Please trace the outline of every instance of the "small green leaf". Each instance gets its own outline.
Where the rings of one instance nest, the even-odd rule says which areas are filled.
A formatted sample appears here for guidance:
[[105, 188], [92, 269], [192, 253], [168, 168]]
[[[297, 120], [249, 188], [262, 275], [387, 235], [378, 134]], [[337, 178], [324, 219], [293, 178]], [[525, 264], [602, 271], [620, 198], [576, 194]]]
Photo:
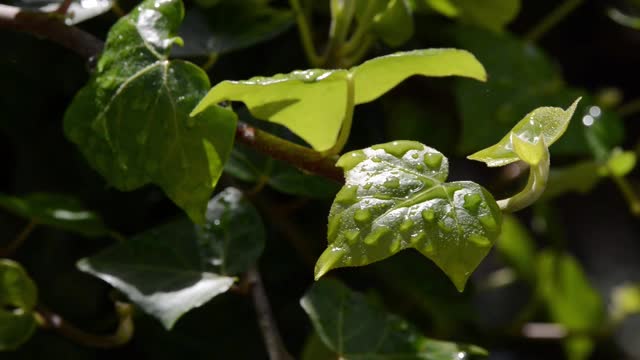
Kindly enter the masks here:
[[352, 73], [355, 90], [355, 103], [359, 104], [373, 101], [410, 76], [417, 75], [440, 77], [458, 75], [484, 80], [486, 75], [482, 66], [473, 55], [463, 50], [451, 49], [429, 49], [398, 53], [373, 59], [349, 70], [327, 70], [315, 69], [275, 75], [271, 77], [257, 77], [243, 81], [224, 81], [216, 85], [194, 109], [191, 115], [197, 115], [209, 107], [223, 101], [242, 101], [254, 117], [284, 125], [318, 151], [328, 150], [336, 143], [347, 109], [347, 77]]
[[532, 143], [527, 140], [522, 138], [514, 133], [511, 133], [511, 142], [513, 147], [513, 151], [515, 152], [519, 159], [531, 166], [535, 166], [539, 165], [544, 158], [549, 155], [545, 153], [548, 151], [543, 137], [538, 139], [535, 143]]
[[535, 280], [535, 257], [536, 251], [535, 242], [528, 230], [517, 218], [512, 215], [504, 215], [503, 220], [501, 233], [496, 242], [496, 249], [504, 261], [509, 265], [513, 267], [522, 278], [531, 281]]
[[70, 140], [78, 145], [90, 164], [118, 189], [126, 191], [135, 189], [149, 183], [158, 184], [173, 201], [185, 210], [194, 221], [202, 222], [207, 202], [220, 175], [233, 143], [236, 118], [234, 112], [218, 107], [212, 107], [195, 118], [190, 118], [189, 113], [210, 87], [208, 77], [200, 68], [188, 62], [168, 60], [172, 45], [183, 41], [174, 36], [183, 17], [183, 6], [181, 0], [147, 0], [137, 7], [133, 12], [119, 20], [111, 29], [96, 72], [87, 85], [77, 95], [65, 114], [65, 133]]
[[[441, 14], [450, 17], [457, 17], [460, 13], [460, 9], [454, 4], [452, 0], [422, 0], [426, 5]], [[418, 0], [416, 1], [422, 1]]]
[[631, 315], [640, 314], [640, 284], [633, 283], [631, 284], [624, 284], [616, 287], [612, 290], [611, 299], [611, 316], [613, 320], [618, 323]]
[[315, 274], [317, 279], [333, 268], [349, 266], [363, 266], [388, 257], [406, 248], [414, 248], [435, 262], [449, 277], [461, 292], [470, 274], [487, 254], [500, 231], [501, 213], [491, 194], [477, 184], [468, 181], [445, 183], [448, 173], [448, 160], [438, 151], [414, 141], [396, 141], [344, 154], [335, 165], [344, 168], [346, 184], [336, 196], [329, 215], [328, 236], [329, 245], [316, 264]]
[[542, 107], [535, 110], [526, 115], [523, 119], [514, 126], [510, 133], [503, 137], [497, 144], [468, 156], [469, 159], [484, 162], [491, 167], [503, 166], [521, 159], [514, 148], [513, 139], [520, 140], [518, 144], [523, 156], [532, 162], [536, 159], [541, 160], [542, 149], [538, 147], [525, 145], [525, 142], [532, 143], [541, 143], [542, 145], [551, 146], [566, 130], [570, 120], [574, 113], [580, 98], [579, 98], [566, 110], [553, 107]]
[[257, 260], [264, 246], [264, 231], [262, 223], [257, 213], [236, 189], [229, 188], [212, 199], [208, 206], [205, 225], [201, 227], [185, 219], [166, 224], [111, 247], [94, 256], [79, 261], [78, 268], [104, 280], [124, 293], [146, 312], [159, 319], [166, 328], [170, 329], [183, 314], [194, 308], [202, 305], [230, 288], [234, 281], [230, 275], [236, 275], [244, 271]]
[[78, 233], [82, 235], [91, 237], [104, 235], [108, 233], [108, 229], [104, 225], [100, 216], [86, 209], [74, 198], [59, 194], [39, 193], [34, 193], [21, 197], [17, 197], [0, 194], [0, 207], [1, 207], [17, 215], [31, 220], [36, 223], [50, 226]]
[[387, 45], [394, 47], [398, 47], [410, 39], [413, 34], [414, 26], [413, 17], [409, 6], [406, 0], [388, 0], [384, 10], [374, 15], [372, 27], [374, 33], [380, 37]]
[[274, 8], [264, 4], [257, 3], [253, 1], [225, 1], [209, 9], [192, 8], [187, 10], [183, 25], [180, 29], [179, 34], [185, 41], [184, 47], [177, 48], [172, 52], [176, 56], [185, 57], [204, 56], [214, 54], [223, 54], [242, 49], [270, 40], [287, 30], [294, 22], [294, 17], [291, 11]]
[[459, 19], [460, 22], [477, 26], [496, 31], [501, 30], [516, 17], [520, 9], [520, 0], [484, 0], [480, 1], [476, 0], [416, 0], [421, 6], [425, 6], [445, 16]]
[[34, 317], [33, 310], [37, 302], [37, 289], [35, 284], [24, 270], [21, 265], [11, 260], [5, 259], [0, 259], [0, 351], [7, 351], [16, 349], [30, 338], [36, 327], [36, 322]]
[[481, 63], [469, 51], [454, 49], [427, 49], [404, 52], [398, 52], [393, 54], [372, 59], [367, 61], [362, 64], [351, 69], [355, 83], [355, 103], [360, 104], [373, 101], [409, 77], [415, 75], [419, 75], [431, 77], [462, 76], [482, 81], [486, 80], [486, 73]]
[[310, 318], [317, 333], [326, 346], [338, 354], [341, 359], [350, 360], [384, 359], [433, 360], [471, 359], [488, 355], [485, 350], [473, 345], [463, 345], [426, 338], [414, 327], [401, 318], [387, 313], [383, 310], [367, 302], [363, 295], [353, 292], [338, 281], [332, 280], [323, 280], [314, 284], [301, 301], [301, 305]]
[[619, 149], [615, 149], [611, 153], [602, 172], [604, 174], [617, 177], [621, 177], [626, 175], [633, 170], [636, 164], [637, 158], [635, 153], [631, 151], [623, 151]]

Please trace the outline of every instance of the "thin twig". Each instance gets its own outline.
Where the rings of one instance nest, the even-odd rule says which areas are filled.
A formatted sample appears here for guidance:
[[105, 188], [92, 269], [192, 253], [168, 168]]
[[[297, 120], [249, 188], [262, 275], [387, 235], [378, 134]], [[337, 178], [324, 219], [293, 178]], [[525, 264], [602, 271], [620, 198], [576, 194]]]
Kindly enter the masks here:
[[61, 15], [66, 15], [71, 4], [73, 0], [64, 0], [56, 10], [55, 12]]
[[250, 285], [251, 291], [251, 296], [253, 300], [258, 319], [258, 323], [263, 336], [263, 339], [269, 355], [270, 360], [293, 360], [293, 357], [287, 351], [281, 338], [274, 318], [271, 309], [260, 275], [256, 267], [251, 267], [247, 273], [247, 279]]
[[17, 7], [4, 5], [0, 4], [0, 28], [9, 29], [29, 33], [33, 35], [53, 41], [73, 51], [87, 60], [100, 53], [104, 45], [102, 41], [91, 34], [75, 27], [66, 25], [59, 16], [54, 15], [42, 12], [24, 10]]
[[126, 303], [116, 302], [116, 309], [119, 319], [119, 324], [113, 335], [101, 335], [91, 334], [84, 331], [69, 323], [60, 316], [41, 305], [36, 308], [36, 312], [43, 328], [51, 329], [68, 338], [78, 343], [89, 347], [104, 348], [113, 348], [121, 346], [127, 343], [133, 337], [134, 327], [132, 317], [133, 310], [131, 305]]
[[574, 10], [585, 1], [583, 0], [566, 0], [553, 10], [546, 16], [524, 36], [526, 40], [532, 42], [536, 42], [550, 30], [560, 22]]
[[285, 161], [299, 168], [319, 175], [335, 181], [339, 183], [344, 183], [344, 178], [343, 173], [339, 168], [335, 167], [335, 160], [309, 148], [295, 144], [243, 123], [239, 123], [236, 132], [236, 140], [276, 159]]
[[12, 241], [4, 248], [0, 248], [0, 257], [10, 257], [24, 242], [32, 232], [35, 228], [37, 224], [33, 221], [30, 221], [16, 237], [13, 241]]

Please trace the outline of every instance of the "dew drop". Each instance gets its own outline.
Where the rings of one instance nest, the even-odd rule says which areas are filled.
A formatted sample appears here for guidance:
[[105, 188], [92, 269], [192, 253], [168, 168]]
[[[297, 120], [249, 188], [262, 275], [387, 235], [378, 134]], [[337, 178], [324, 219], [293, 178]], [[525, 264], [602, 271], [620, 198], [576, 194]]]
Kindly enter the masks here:
[[435, 217], [435, 214], [433, 210], [429, 209], [425, 210], [424, 209], [421, 213], [422, 218], [426, 221], [429, 222], [433, 221]]
[[406, 232], [410, 231], [413, 226], [414, 226], [414, 222], [412, 220], [408, 219], [409, 220], [406, 220], [401, 224], [399, 229], [400, 229], [401, 232]]
[[468, 240], [477, 246], [483, 248], [490, 247], [492, 244], [488, 238], [484, 236], [477, 234], [473, 234], [469, 235]]
[[400, 182], [399, 178], [395, 177], [391, 177], [385, 181], [383, 185], [387, 188], [390, 189], [398, 189], [400, 186]]
[[393, 141], [393, 142], [382, 144], [372, 146], [371, 148], [375, 150], [381, 149], [390, 154], [398, 158], [404, 157], [404, 154], [410, 150], [422, 150], [425, 146], [417, 142], [411, 141]]
[[498, 225], [495, 219], [492, 215], [486, 215], [479, 217], [479, 219], [480, 223], [489, 231], [497, 231], [498, 229]]
[[443, 221], [439, 221], [438, 223], [438, 227], [444, 232], [448, 233], [452, 231], [453, 229], [453, 228], [449, 226]]
[[348, 230], [350, 231], [346, 231], [344, 235], [350, 245], [353, 245], [359, 237], [360, 231], [356, 230]]
[[381, 159], [379, 157], [375, 156], [371, 158], [372, 161], [376, 163], [377, 163], [381, 162]]
[[354, 151], [344, 155], [340, 158], [336, 164], [336, 166], [343, 168], [346, 171], [351, 170], [361, 162], [366, 159], [366, 155], [361, 151]]
[[479, 206], [482, 201], [482, 197], [478, 194], [468, 194], [464, 196], [464, 202], [463, 207], [469, 211], [474, 213], [478, 211]]
[[358, 222], [366, 222], [370, 220], [371, 218], [371, 214], [369, 210], [363, 209], [358, 209], [357, 211], [356, 209], [354, 216], [354, 220]]
[[411, 236], [410, 240], [411, 242], [414, 246], [425, 239], [426, 235], [423, 231], [420, 231], [420, 232], [412, 236]]
[[384, 227], [379, 227], [371, 233], [365, 237], [364, 242], [365, 244], [369, 245], [373, 245], [377, 244], [380, 240], [380, 239], [386, 235], [390, 234], [390, 230], [388, 228]]
[[400, 236], [396, 236], [391, 242], [390, 246], [389, 247], [389, 251], [392, 253], [394, 253], [400, 250], [401, 240]]
[[427, 255], [430, 256], [435, 254], [435, 249], [432, 241], [429, 241], [423, 249], [422, 252]]
[[435, 170], [440, 169], [441, 164], [443, 159], [443, 155], [438, 153], [428, 153], [424, 155], [423, 160], [424, 164], [431, 169]]
[[349, 185], [344, 187], [340, 190], [336, 196], [335, 201], [341, 204], [343, 204], [347, 205], [352, 204], [356, 202], [357, 192], [357, 186]]

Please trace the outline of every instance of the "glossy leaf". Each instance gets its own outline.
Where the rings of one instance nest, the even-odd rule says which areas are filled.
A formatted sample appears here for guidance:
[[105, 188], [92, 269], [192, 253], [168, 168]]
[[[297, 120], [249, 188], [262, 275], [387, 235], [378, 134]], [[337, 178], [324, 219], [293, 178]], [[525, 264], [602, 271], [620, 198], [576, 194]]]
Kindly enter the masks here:
[[185, 210], [194, 221], [202, 222], [207, 202], [220, 175], [233, 143], [236, 118], [234, 112], [214, 106], [192, 119], [188, 114], [209, 88], [208, 76], [199, 68], [188, 62], [168, 60], [171, 46], [182, 41], [174, 36], [183, 17], [183, 6], [180, 0], [148, 0], [137, 7], [133, 12], [119, 20], [111, 29], [95, 74], [88, 83], [77, 95], [65, 114], [65, 133], [70, 140], [78, 145], [90, 164], [107, 179], [109, 183], [121, 190], [128, 191], [152, 182], [159, 185], [174, 202]]
[[326, 346], [338, 354], [341, 359], [350, 360], [380, 359], [439, 360], [470, 359], [476, 357], [483, 357], [487, 355], [485, 350], [472, 345], [463, 345], [426, 338], [418, 330], [401, 318], [387, 313], [383, 310], [367, 302], [363, 295], [353, 292], [336, 280], [323, 280], [314, 284], [301, 301], [301, 305], [310, 318], [317, 333]]
[[357, 105], [375, 100], [407, 78], [414, 75], [419, 75], [433, 77], [460, 76], [482, 81], [486, 80], [486, 73], [481, 63], [469, 51], [454, 49], [426, 49], [401, 52], [368, 60], [362, 64], [351, 69], [355, 83], [355, 101]]
[[0, 351], [15, 350], [30, 338], [36, 327], [36, 322], [34, 317], [33, 310], [37, 302], [37, 289], [34, 283], [25, 271], [20, 264], [8, 259], [0, 259]]
[[35, 193], [20, 197], [16, 197], [3, 194], [0, 194], [0, 207], [17, 215], [31, 220], [36, 223], [51, 226], [78, 233], [85, 236], [100, 236], [105, 235], [109, 232], [100, 218], [97, 214], [86, 209], [74, 198], [59, 194], [39, 193]]
[[323, 70], [317, 69], [293, 72], [289, 74], [279, 74], [272, 77], [257, 77], [243, 81], [224, 81], [216, 85], [198, 105], [191, 114], [196, 115], [213, 105], [223, 101], [241, 101], [247, 106], [254, 117], [284, 125], [307, 142], [315, 149], [321, 151], [331, 148], [336, 142], [347, 108], [347, 75], [352, 72], [355, 90], [355, 103], [359, 104], [373, 101], [407, 78], [413, 75], [433, 76], [437, 77], [457, 75], [483, 80], [486, 75], [482, 66], [470, 53], [463, 50], [449, 49], [429, 49], [398, 53], [373, 59], [349, 70]]
[[294, 21], [293, 13], [288, 10], [277, 9], [255, 1], [224, 1], [209, 9], [192, 8], [187, 10], [183, 26], [179, 29], [179, 34], [185, 41], [185, 46], [176, 48], [173, 52], [174, 55], [183, 57], [204, 56], [214, 54], [223, 54], [250, 47], [259, 43], [270, 40], [290, 28]]
[[257, 260], [264, 246], [264, 229], [256, 210], [252, 208], [236, 189], [228, 188], [209, 202], [205, 225], [200, 227], [185, 219], [166, 224], [111, 247], [96, 255], [82, 260], [78, 263], [79, 269], [102, 279], [124, 293], [146, 312], [159, 319], [166, 328], [170, 329], [183, 314], [202, 305], [230, 288], [234, 281], [233, 275], [241, 273]]
[[622, 142], [624, 134], [620, 118], [607, 109], [599, 109], [599, 116], [592, 116], [591, 111], [595, 102], [585, 91], [566, 87], [560, 73], [552, 61], [542, 50], [507, 33], [496, 33], [480, 29], [460, 26], [451, 29], [450, 34], [457, 45], [472, 52], [486, 68], [489, 75], [486, 85], [463, 79], [457, 80], [455, 91], [462, 123], [462, 129], [459, 150], [461, 154], [469, 154], [494, 144], [496, 134], [505, 134], [526, 114], [537, 107], [546, 106], [565, 107], [579, 97], [584, 97], [576, 110], [577, 120], [571, 122], [566, 134], [551, 148], [552, 155], [557, 154], [576, 156], [591, 155], [592, 149], [590, 137], [595, 137], [600, 146], [606, 147], [605, 152]]
[[525, 279], [531, 281], [535, 279], [536, 267], [536, 258], [535, 260], [536, 251], [535, 242], [527, 228], [513, 215], [504, 215], [503, 220], [501, 233], [496, 242], [496, 249], [504, 261], [516, 270], [519, 275]]
[[305, 173], [285, 163], [263, 155], [241, 145], [237, 144], [234, 148], [228, 161], [225, 166], [225, 171], [235, 177], [247, 182], [253, 182], [266, 181], [267, 184], [278, 191], [288, 194], [316, 198], [327, 198], [333, 196], [339, 190], [339, 186], [323, 177]]
[[331, 269], [348, 266], [363, 266], [388, 257], [406, 248], [414, 248], [435, 262], [449, 277], [461, 292], [470, 274], [487, 254], [500, 231], [501, 213], [491, 194], [477, 184], [466, 181], [445, 183], [448, 173], [448, 160], [438, 151], [414, 141], [396, 141], [344, 154], [335, 165], [345, 170], [346, 184], [336, 196], [329, 215], [328, 236], [329, 245], [316, 264], [316, 280]]
[[[512, 163], [521, 159], [526, 162], [531, 161], [540, 160], [542, 157], [541, 153], [543, 148], [537, 147], [532, 144], [536, 143], [547, 147], [552, 145], [565, 132], [580, 99], [576, 99], [573, 103], [567, 110], [551, 107], [542, 107], [535, 110], [526, 115], [523, 119], [514, 126], [510, 133], [504, 136], [497, 144], [468, 156], [469, 159], [484, 162], [491, 167], [503, 166]], [[520, 150], [520, 157], [517, 151]]]

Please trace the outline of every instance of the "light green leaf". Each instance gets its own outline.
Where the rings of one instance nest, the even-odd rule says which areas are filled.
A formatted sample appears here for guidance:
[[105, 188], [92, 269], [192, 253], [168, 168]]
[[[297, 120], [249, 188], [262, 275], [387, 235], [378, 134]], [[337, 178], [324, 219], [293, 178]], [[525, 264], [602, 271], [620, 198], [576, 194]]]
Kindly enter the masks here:
[[428, 7], [445, 16], [459, 19], [461, 22], [478, 26], [495, 31], [501, 30], [516, 17], [520, 9], [520, 0], [419, 0], [415, 0], [422, 6]]
[[34, 193], [21, 197], [17, 197], [0, 194], [0, 207], [1, 207], [17, 215], [31, 220], [36, 223], [50, 226], [78, 233], [85, 236], [101, 236], [105, 235], [109, 232], [99, 215], [86, 209], [74, 198], [59, 194], [39, 193]]
[[192, 119], [188, 114], [210, 87], [207, 75], [198, 67], [188, 62], [167, 60], [173, 43], [181, 43], [181, 39], [174, 36], [183, 16], [183, 6], [180, 0], [146, 0], [131, 13], [121, 19], [111, 28], [95, 74], [88, 83], [77, 95], [65, 114], [65, 133], [70, 140], [78, 145], [90, 164], [118, 189], [126, 191], [135, 189], [149, 183], [155, 183], [196, 222], [202, 222], [207, 202], [220, 175], [233, 143], [236, 117], [232, 111], [214, 106]]
[[368, 60], [362, 64], [351, 69], [355, 83], [355, 104], [367, 103], [376, 99], [409, 77], [415, 75], [434, 77], [455, 76], [462, 76], [482, 81], [486, 80], [486, 73], [481, 63], [469, 51], [454, 49], [427, 49], [396, 53]]
[[386, 359], [427, 360], [440, 360], [471, 359], [488, 355], [485, 350], [473, 345], [463, 345], [426, 338], [414, 327], [401, 318], [387, 313], [383, 310], [367, 302], [363, 295], [353, 292], [338, 281], [332, 280], [323, 280], [314, 284], [301, 301], [301, 305], [310, 318], [317, 333], [326, 346], [338, 354], [341, 359], [350, 360]]
[[388, 0], [384, 10], [374, 15], [373, 19], [372, 28], [373, 32], [377, 35], [388, 45], [394, 47], [398, 47], [410, 39], [413, 34], [414, 26], [413, 17], [409, 6], [406, 0]]
[[223, 54], [242, 49], [270, 40], [287, 30], [294, 22], [294, 17], [291, 11], [271, 7], [265, 4], [260, 4], [253, 1], [225, 1], [209, 9], [192, 8], [187, 10], [183, 24], [178, 33], [185, 41], [184, 47], [179, 47], [173, 50], [173, 55], [183, 57], [204, 56], [214, 54]]
[[336, 196], [329, 215], [328, 236], [329, 245], [316, 264], [315, 274], [317, 279], [333, 268], [349, 266], [363, 266], [388, 257], [403, 249], [414, 248], [435, 262], [449, 277], [461, 292], [470, 274], [487, 254], [500, 231], [501, 213], [492, 195], [479, 185], [468, 181], [445, 183], [448, 173], [448, 160], [438, 151], [414, 141], [396, 141], [344, 154], [335, 165], [345, 170], [346, 184]]
[[[422, 0], [427, 6], [431, 8], [441, 14], [450, 17], [457, 17], [460, 13], [460, 9], [454, 4], [452, 0]], [[415, 0], [420, 2], [421, 0]]]
[[36, 286], [20, 264], [8, 259], [0, 259], [0, 351], [4, 351], [15, 350], [30, 338], [36, 327], [36, 323], [33, 312], [35, 306], [37, 302], [37, 290]]
[[538, 139], [535, 143], [532, 143], [525, 139], [524, 139], [512, 132], [511, 135], [511, 141], [513, 148], [513, 150], [519, 159], [531, 166], [537, 166], [544, 158], [548, 157], [547, 148], [543, 137]]
[[535, 242], [529, 231], [517, 218], [512, 215], [504, 215], [501, 232], [496, 243], [496, 249], [504, 261], [509, 265], [513, 267], [522, 278], [531, 281], [535, 280], [536, 266], [535, 257], [536, 251]]
[[451, 49], [429, 49], [398, 53], [373, 59], [349, 70], [325, 70], [315, 69], [276, 75], [272, 77], [257, 77], [243, 81], [224, 81], [216, 85], [198, 105], [191, 114], [196, 115], [213, 105], [223, 101], [241, 101], [247, 106], [254, 117], [284, 125], [318, 151], [330, 149], [336, 143], [347, 109], [347, 77], [352, 74], [355, 90], [355, 103], [359, 104], [373, 101], [410, 76], [417, 75], [440, 77], [457, 75], [483, 80], [485, 76], [484, 69], [473, 55], [463, 50]]
[[623, 151], [619, 149], [614, 149], [609, 156], [605, 166], [601, 172], [604, 175], [608, 175], [617, 177], [621, 177], [626, 175], [633, 170], [636, 164], [637, 158], [635, 153], [631, 151]]
[[[531, 143], [535, 143], [542, 142], [543, 145], [550, 146], [565, 132], [570, 120], [574, 113], [580, 98], [579, 98], [566, 110], [553, 107], [542, 107], [535, 110], [526, 115], [523, 119], [514, 126], [510, 133], [504, 136], [497, 144], [468, 156], [469, 159], [484, 162], [491, 167], [503, 166], [521, 159], [515, 151], [512, 139], [521, 140]], [[535, 160], [536, 156], [529, 156], [536, 154], [540, 155], [541, 149], [532, 152], [523, 150], [524, 145], [522, 141], [518, 144], [523, 151], [522, 154], [530, 160]], [[533, 148], [532, 145], [526, 148]]]
[[206, 216], [207, 224], [201, 227], [185, 219], [166, 224], [111, 247], [94, 256], [80, 260], [78, 264], [79, 269], [102, 279], [124, 293], [146, 312], [155, 317], [169, 330], [185, 312], [202, 305], [230, 288], [235, 279], [229, 275], [236, 275], [244, 271], [257, 260], [264, 247], [264, 231], [262, 223], [256, 212], [236, 189], [228, 188], [209, 202]]
[[611, 317], [614, 322], [618, 323], [631, 315], [640, 314], [640, 284], [634, 283], [628, 283], [617, 286], [612, 290], [611, 297]]

